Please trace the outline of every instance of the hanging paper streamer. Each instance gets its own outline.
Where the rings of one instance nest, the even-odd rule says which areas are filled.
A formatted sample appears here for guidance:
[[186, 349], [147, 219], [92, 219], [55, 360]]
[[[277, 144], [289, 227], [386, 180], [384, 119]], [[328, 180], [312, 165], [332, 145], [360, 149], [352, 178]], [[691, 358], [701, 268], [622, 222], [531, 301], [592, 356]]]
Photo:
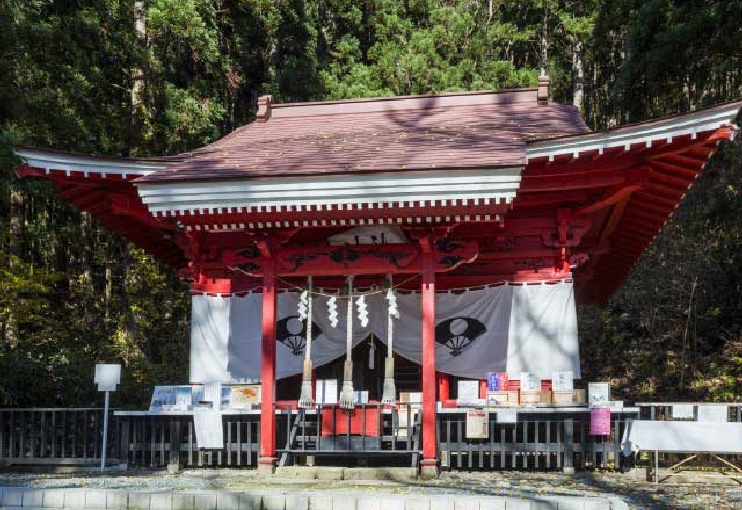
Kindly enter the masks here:
[[312, 407], [313, 402], [313, 398], [311, 381], [312, 365], [311, 357], [312, 339], [312, 302], [310, 294], [312, 287], [312, 277], [308, 277], [308, 284], [309, 290], [303, 291], [300, 297], [298, 309], [302, 320], [306, 320], [306, 342], [305, 359], [303, 365], [303, 373], [301, 391], [297, 407], [305, 409]]
[[363, 328], [367, 327], [369, 322], [368, 315], [367, 305], [365, 299], [365, 295], [361, 294], [356, 301], [357, 310], [358, 312], [358, 316], [360, 323]]
[[382, 404], [392, 405], [396, 405], [396, 390], [394, 370], [393, 345], [393, 318], [399, 318], [399, 311], [397, 305], [397, 297], [393, 290], [391, 275], [388, 280], [390, 286], [386, 294], [386, 298], [388, 302], [387, 342], [388, 355], [385, 361], [385, 375], [383, 387], [382, 400]]
[[308, 290], [305, 290], [301, 293], [297, 309], [299, 317], [302, 321], [307, 319], [308, 315], [308, 308], [309, 294]]
[[399, 312], [397, 304], [397, 299], [396, 295], [391, 287], [387, 290], [386, 298], [388, 301], [388, 314], [393, 317], [399, 319]]
[[354, 409], [355, 403], [353, 385], [352, 343], [353, 321], [353, 276], [348, 276], [348, 290], [346, 314], [346, 358], [344, 366], [344, 376], [343, 385], [339, 399], [339, 406], [344, 409]]
[[336, 328], [338, 324], [337, 297], [333, 296], [327, 300], [328, 314], [328, 319], [332, 328]]

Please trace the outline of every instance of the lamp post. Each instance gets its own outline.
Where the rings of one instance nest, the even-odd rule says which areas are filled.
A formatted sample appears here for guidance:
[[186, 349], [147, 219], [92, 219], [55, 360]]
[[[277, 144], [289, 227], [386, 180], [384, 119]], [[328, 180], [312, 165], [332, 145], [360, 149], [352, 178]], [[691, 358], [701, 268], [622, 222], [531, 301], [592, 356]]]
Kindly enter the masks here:
[[99, 391], [105, 391], [104, 422], [102, 448], [100, 469], [103, 473], [105, 465], [107, 446], [108, 424], [109, 396], [110, 392], [115, 391], [117, 386], [120, 382], [121, 364], [96, 364], [95, 369], [94, 383], [96, 383]]

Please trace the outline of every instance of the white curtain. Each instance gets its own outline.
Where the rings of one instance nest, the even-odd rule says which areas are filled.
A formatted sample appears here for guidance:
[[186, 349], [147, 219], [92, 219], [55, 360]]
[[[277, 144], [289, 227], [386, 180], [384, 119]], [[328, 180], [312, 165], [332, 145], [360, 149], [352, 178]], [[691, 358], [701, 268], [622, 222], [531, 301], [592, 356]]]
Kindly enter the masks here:
[[568, 283], [524, 285], [513, 286], [507, 353], [507, 370], [509, 378], [520, 379], [520, 372], [531, 372], [543, 379], [550, 379], [555, 371], [572, 371], [576, 379], [581, 378], [579, 356], [577, 317], [573, 285]]
[[[499, 286], [460, 293], [440, 293], [436, 295], [436, 370], [462, 377], [483, 379], [489, 371], [507, 371], [510, 377], [517, 379], [521, 371], [534, 372], [542, 378], [550, 378], [552, 372], [572, 370], [576, 378], [580, 378], [575, 303], [571, 282], [551, 285]], [[202, 296], [193, 296], [191, 348], [191, 382], [219, 381], [230, 383], [257, 380], [260, 372], [262, 294], [249, 294], [244, 297], [223, 298]], [[278, 379], [302, 372], [307, 327], [297, 317], [298, 293], [279, 293], [277, 300], [277, 327], [276, 372]], [[326, 297], [315, 298], [312, 358], [316, 367], [345, 355], [345, 300], [337, 300], [338, 326], [332, 329], [328, 319]], [[394, 352], [421, 364], [421, 294], [398, 294], [399, 320], [394, 320]], [[387, 303], [382, 292], [368, 297], [369, 323], [368, 328], [362, 328], [354, 316], [353, 343], [358, 344], [372, 332], [386, 344], [387, 338]]]

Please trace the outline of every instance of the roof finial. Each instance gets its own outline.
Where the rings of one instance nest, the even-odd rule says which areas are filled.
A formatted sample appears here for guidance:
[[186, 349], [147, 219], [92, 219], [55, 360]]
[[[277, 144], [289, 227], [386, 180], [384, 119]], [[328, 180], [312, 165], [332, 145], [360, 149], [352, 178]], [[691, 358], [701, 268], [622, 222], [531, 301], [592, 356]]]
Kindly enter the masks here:
[[267, 95], [258, 97], [258, 101], [257, 122], [266, 122], [271, 116], [271, 109], [273, 101], [272, 95]]

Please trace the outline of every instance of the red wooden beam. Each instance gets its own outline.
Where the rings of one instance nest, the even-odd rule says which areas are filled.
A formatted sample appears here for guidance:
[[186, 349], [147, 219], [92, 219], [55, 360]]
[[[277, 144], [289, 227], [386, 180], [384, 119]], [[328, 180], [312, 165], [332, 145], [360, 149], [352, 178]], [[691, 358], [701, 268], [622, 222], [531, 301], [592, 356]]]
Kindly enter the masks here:
[[422, 429], [423, 439], [422, 443], [423, 455], [421, 462], [421, 468], [429, 474], [437, 473], [438, 462], [437, 454], [436, 411], [435, 318], [435, 259], [431, 245], [427, 250], [423, 249], [423, 280], [421, 288], [422, 308], [422, 394], [423, 400]]
[[262, 295], [262, 328], [261, 359], [261, 403], [259, 469], [272, 472], [276, 461], [275, 446], [276, 424], [274, 404], [275, 400], [275, 390], [276, 318], [276, 292], [274, 276], [274, 262], [268, 258], [264, 267]]

